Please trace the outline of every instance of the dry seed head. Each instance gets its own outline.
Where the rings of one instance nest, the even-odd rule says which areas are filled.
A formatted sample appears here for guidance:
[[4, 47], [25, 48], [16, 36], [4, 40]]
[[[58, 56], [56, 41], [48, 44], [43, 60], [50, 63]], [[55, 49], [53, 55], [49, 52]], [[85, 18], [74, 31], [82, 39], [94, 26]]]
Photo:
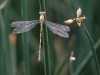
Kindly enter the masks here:
[[74, 57], [70, 57], [70, 61], [75, 60], [77, 59]]
[[73, 56], [74, 52], [72, 50], [70, 58], [70, 62], [72, 62], [72, 61], [77, 59], [74, 57]]
[[44, 15], [46, 13], [44, 12], [39, 12], [40, 15]]
[[81, 23], [81, 19], [80, 18], [76, 18], [77, 23]]
[[79, 27], [80, 25], [81, 27], [81, 23], [77, 23]]
[[77, 17], [79, 17], [81, 15], [82, 11], [80, 7], [79, 8], [77, 11]]
[[80, 18], [76, 18], [77, 23], [80, 27], [82, 20]]
[[73, 23], [73, 20], [71, 19], [68, 20], [63, 23], [69, 24]]
[[82, 22], [85, 18], [86, 19], [85, 15], [84, 17], [80, 17], [80, 19]]

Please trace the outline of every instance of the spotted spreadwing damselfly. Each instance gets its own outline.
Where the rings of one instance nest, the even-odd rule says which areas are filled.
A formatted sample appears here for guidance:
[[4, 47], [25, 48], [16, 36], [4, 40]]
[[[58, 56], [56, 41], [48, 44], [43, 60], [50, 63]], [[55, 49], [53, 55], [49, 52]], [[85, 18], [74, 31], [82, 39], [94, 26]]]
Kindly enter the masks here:
[[68, 38], [69, 36], [67, 32], [71, 30], [70, 29], [68, 26], [64, 26], [60, 24], [54, 23], [44, 20], [45, 12], [39, 12], [40, 16], [40, 20], [24, 21], [12, 22], [10, 26], [15, 28], [13, 31], [14, 34], [17, 34], [26, 32], [33, 28], [33, 27], [39, 23], [40, 23], [40, 35], [39, 48], [39, 52], [38, 61], [40, 61], [41, 57], [40, 58], [41, 52], [41, 43], [42, 31], [42, 27], [43, 23], [55, 34], [65, 38]]

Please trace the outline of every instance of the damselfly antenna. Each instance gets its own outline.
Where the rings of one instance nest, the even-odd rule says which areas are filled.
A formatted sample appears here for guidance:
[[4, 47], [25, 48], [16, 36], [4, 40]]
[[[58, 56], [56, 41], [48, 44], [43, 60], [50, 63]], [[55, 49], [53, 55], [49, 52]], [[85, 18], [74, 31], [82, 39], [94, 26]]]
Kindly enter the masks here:
[[40, 23], [40, 37], [39, 48], [39, 52], [38, 61], [42, 60], [41, 59], [41, 41], [42, 33], [42, 29], [43, 23], [55, 34], [65, 38], [68, 38], [69, 36], [67, 32], [71, 30], [70, 29], [68, 26], [64, 26], [60, 24], [54, 23], [47, 21], [44, 19], [45, 13], [46, 12], [39, 12], [40, 16], [40, 20], [24, 21], [12, 22], [10, 26], [15, 28], [13, 31], [14, 34], [17, 34], [26, 32], [33, 28], [33, 27], [39, 23]]

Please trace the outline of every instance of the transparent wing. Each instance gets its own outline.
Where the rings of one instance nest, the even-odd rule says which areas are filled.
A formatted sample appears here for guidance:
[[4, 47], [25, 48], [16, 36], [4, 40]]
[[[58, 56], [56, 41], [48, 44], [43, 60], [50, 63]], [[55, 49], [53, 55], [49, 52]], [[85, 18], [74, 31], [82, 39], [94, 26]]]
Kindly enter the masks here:
[[67, 33], [64, 31], [59, 30], [56, 28], [55, 27], [53, 28], [48, 25], [47, 26], [53, 33], [62, 37], [67, 38], [69, 37], [68, 33]]
[[15, 34], [23, 33], [28, 31], [33, 28], [36, 24], [35, 25], [31, 25], [26, 27], [25, 26], [23, 27], [19, 27], [14, 29], [13, 32]]
[[33, 28], [35, 25], [39, 23], [39, 21], [37, 22], [36, 20], [36, 22], [23, 26], [16, 27], [13, 31], [14, 34], [17, 34], [26, 32]]
[[30, 21], [24, 21], [12, 22], [10, 26], [15, 28], [22, 27], [26, 26], [35, 25], [41, 21], [38, 20], [34, 20]]
[[70, 28], [68, 26], [64, 26], [60, 24], [54, 23], [47, 21], [44, 22], [48, 27], [53, 28], [54, 28], [61, 31], [66, 31], [66, 32], [70, 31]]

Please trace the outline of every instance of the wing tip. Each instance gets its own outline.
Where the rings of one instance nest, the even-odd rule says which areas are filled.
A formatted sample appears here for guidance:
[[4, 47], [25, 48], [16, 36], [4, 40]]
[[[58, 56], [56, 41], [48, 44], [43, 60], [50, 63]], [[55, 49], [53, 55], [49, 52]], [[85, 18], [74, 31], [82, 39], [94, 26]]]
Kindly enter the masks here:
[[69, 34], [68, 34], [64, 36], [60, 36], [64, 38], [69, 38]]
[[67, 25], [67, 32], [71, 31], [70, 30], [70, 29]]
[[9, 25], [12, 27], [14, 27], [14, 22], [13, 22]]
[[14, 29], [13, 32], [14, 34], [18, 34], [20, 33], [15, 30], [17, 29]]

